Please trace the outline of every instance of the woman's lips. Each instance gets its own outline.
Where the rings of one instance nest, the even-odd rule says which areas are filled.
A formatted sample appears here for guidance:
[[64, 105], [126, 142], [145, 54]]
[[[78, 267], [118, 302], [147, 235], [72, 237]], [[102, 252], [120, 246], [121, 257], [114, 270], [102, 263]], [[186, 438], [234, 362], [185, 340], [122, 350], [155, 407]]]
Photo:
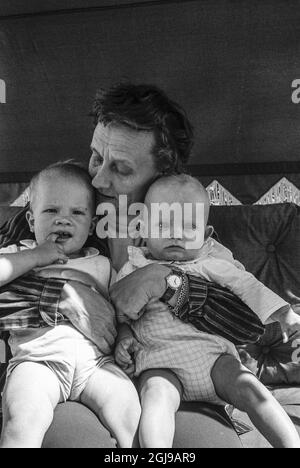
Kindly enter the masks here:
[[101, 193], [98, 193], [98, 202], [102, 202], [103, 200], [112, 201], [116, 199], [116, 198], [112, 196], [108, 196]]

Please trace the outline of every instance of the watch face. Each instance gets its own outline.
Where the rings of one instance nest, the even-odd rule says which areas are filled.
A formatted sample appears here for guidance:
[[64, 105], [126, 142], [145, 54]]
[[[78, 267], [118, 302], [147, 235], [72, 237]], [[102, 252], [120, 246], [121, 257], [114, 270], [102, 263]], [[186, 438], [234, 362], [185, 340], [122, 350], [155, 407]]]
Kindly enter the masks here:
[[182, 278], [180, 276], [176, 275], [170, 275], [167, 280], [168, 284], [171, 288], [177, 290], [180, 286], [181, 288], [182, 282]]

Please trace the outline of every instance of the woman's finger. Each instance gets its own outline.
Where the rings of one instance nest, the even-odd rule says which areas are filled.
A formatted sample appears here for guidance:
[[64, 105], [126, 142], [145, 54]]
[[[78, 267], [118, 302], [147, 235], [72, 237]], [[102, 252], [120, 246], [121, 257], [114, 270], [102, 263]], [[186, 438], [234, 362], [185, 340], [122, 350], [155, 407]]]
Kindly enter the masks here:
[[122, 345], [117, 348], [117, 355], [120, 360], [125, 364], [131, 363], [132, 361], [132, 359], [130, 355], [126, 349], [125, 349]]
[[156, 302], [155, 304], [149, 305], [147, 307], [147, 311], [150, 312], [164, 312], [169, 310], [169, 307], [166, 305], [160, 302]]

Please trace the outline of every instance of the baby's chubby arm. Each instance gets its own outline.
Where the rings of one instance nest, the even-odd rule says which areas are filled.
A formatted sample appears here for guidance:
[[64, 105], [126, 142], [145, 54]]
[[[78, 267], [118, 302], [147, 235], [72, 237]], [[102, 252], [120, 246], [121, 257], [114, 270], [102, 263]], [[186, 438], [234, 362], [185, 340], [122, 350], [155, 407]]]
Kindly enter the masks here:
[[265, 324], [273, 321], [273, 314], [284, 307], [289, 306], [287, 302], [263, 284], [252, 274], [244, 270], [238, 268], [233, 264], [225, 260], [216, 258], [207, 258], [199, 267], [199, 275], [209, 281], [214, 282], [228, 289], [245, 303], [259, 317], [263, 324]]
[[60, 263], [64, 264], [67, 263], [68, 259], [65, 254], [63, 248], [60, 244], [55, 243], [56, 239], [54, 235], [50, 235], [47, 241], [33, 249], [25, 250], [16, 253], [2, 254], [0, 256], [0, 287], [5, 285], [36, 268], [47, 266], [56, 263]]
[[202, 269], [203, 276], [209, 281], [213, 281], [229, 289], [235, 294], [256, 313], [263, 323], [279, 322], [282, 330], [284, 344], [288, 342], [290, 336], [295, 333], [300, 331], [300, 317], [287, 302], [263, 284], [252, 274], [244, 270], [239, 269], [234, 265], [226, 261], [217, 259], [214, 259], [203, 262]]

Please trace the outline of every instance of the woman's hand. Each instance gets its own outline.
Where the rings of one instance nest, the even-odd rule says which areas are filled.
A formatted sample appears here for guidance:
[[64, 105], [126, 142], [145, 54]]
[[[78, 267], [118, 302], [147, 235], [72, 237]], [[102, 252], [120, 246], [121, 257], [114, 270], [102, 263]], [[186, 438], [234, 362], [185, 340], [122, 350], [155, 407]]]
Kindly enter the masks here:
[[89, 339], [105, 354], [111, 354], [117, 334], [116, 327], [115, 313], [112, 305], [99, 294], [88, 287], [79, 282], [71, 281], [64, 285], [62, 292], [59, 311], [69, 319], [73, 326], [86, 336]]
[[115, 349], [115, 358], [116, 362], [123, 370], [128, 376], [133, 376], [135, 370], [134, 357], [134, 353], [137, 352], [139, 346], [137, 340], [132, 336], [125, 337], [118, 342]]
[[155, 298], [154, 298], [149, 301], [149, 303], [145, 306], [144, 311], [144, 312], [149, 313], [158, 313], [167, 312], [170, 310], [169, 306], [165, 303]]
[[122, 323], [128, 320], [128, 317], [136, 321], [139, 317], [141, 312], [151, 299], [156, 298], [157, 300], [162, 297], [166, 290], [167, 289], [166, 278], [171, 272], [170, 268], [164, 265], [156, 264], [152, 264], [137, 270], [113, 285], [110, 290], [111, 299], [116, 309], [117, 317], [119, 322]]

